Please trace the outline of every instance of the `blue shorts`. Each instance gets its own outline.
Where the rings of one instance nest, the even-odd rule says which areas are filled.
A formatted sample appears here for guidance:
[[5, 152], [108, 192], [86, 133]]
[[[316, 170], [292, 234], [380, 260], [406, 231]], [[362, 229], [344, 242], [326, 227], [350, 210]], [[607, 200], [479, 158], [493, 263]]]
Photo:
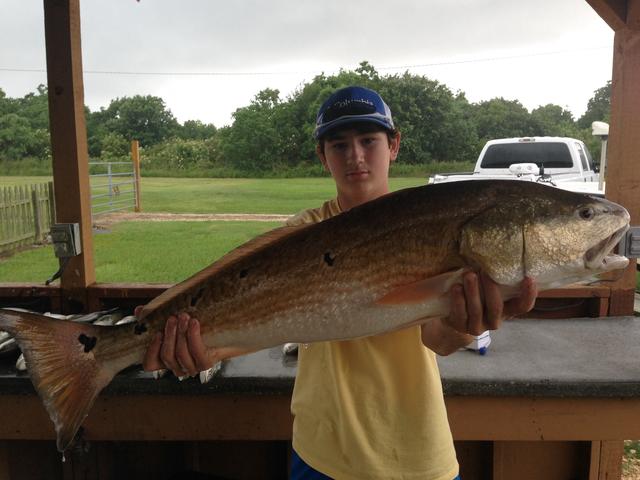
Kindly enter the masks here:
[[[331, 478], [319, 472], [304, 462], [294, 450], [292, 450], [291, 465], [291, 471], [290, 480], [331, 480]], [[461, 480], [459, 476], [452, 480]]]

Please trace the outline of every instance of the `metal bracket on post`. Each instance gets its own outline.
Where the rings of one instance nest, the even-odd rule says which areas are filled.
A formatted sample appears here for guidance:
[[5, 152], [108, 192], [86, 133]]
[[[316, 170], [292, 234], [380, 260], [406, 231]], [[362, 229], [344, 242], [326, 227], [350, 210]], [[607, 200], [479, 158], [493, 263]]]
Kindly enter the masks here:
[[626, 233], [619, 243], [618, 248], [618, 254], [624, 256], [628, 258], [640, 258], [640, 226], [636, 226], [630, 228]]
[[80, 229], [79, 223], [62, 223], [52, 225], [50, 234], [54, 248], [55, 255], [62, 260], [60, 267], [56, 273], [44, 283], [48, 285], [61, 276], [68, 263], [70, 258], [79, 255], [82, 251]]

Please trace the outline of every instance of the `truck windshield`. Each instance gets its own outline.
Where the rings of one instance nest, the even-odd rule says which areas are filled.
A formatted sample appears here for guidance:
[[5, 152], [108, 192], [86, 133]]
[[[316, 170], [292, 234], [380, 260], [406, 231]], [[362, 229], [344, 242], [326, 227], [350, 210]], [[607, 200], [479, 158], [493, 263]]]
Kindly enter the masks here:
[[568, 147], [565, 143], [551, 142], [538, 142], [534, 143], [520, 143], [498, 144], [491, 145], [486, 151], [483, 159], [481, 163], [481, 168], [496, 168], [507, 169], [511, 165], [515, 163], [534, 163], [545, 168], [571, 168], [573, 164], [570, 152]]

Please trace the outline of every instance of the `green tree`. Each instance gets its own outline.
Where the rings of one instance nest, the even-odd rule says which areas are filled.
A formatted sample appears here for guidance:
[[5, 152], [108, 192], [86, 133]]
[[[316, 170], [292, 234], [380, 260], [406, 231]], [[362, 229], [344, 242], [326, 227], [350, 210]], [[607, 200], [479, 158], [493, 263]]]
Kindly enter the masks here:
[[581, 128], [590, 129], [593, 121], [603, 121], [608, 123], [610, 119], [610, 113], [611, 107], [610, 103], [611, 93], [611, 81], [608, 81], [606, 85], [596, 90], [592, 98], [588, 101], [586, 113], [578, 120], [578, 126]]
[[14, 109], [12, 99], [7, 97], [5, 92], [0, 87], [0, 116], [5, 115], [9, 113], [14, 113]]
[[434, 155], [438, 160], [449, 161], [474, 161], [480, 152], [477, 148], [478, 142], [477, 132], [472, 117], [470, 105], [463, 92], [458, 92], [454, 99], [450, 109], [447, 113], [442, 129], [440, 141], [434, 151]]
[[535, 131], [529, 112], [518, 100], [509, 100], [499, 97], [472, 105], [472, 113], [479, 141], [478, 149], [487, 141], [491, 139], [530, 136], [534, 135]]
[[531, 111], [531, 120], [534, 135], [541, 136], [560, 136], [575, 137], [579, 133], [571, 112], [564, 109], [560, 106], [552, 104], [548, 104], [539, 107]]
[[27, 119], [34, 130], [44, 130], [48, 131], [49, 127], [49, 117], [48, 98], [47, 87], [41, 84], [37, 86], [37, 93], [27, 93], [23, 98], [17, 99], [15, 106], [16, 112], [21, 116]]
[[100, 117], [104, 120], [104, 126], [107, 130], [121, 135], [128, 140], [138, 139], [141, 145], [146, 147], [153, 145], [174, 135], [179, 125], [172, 113], [166, 107], [164, 102], [160, 97], [136, 95], [132, 97], [124, 97], [113, 100]]
[[89, 156], [95, 158], [100, 157], [102, 152], [102, 146], [103, 140], [109, 131], [106, 125], [107, 117], [105, 109], [94, 112], [92, 112], [85, 106], [85, 120], [86, 124], [88, 148]]
[[174, 138], [165, 141], [146, 150], [143, 156], [143, 162], [144, 168], [150, 168], [157, 167], [177, 172], [187, 170], [204, 170], [216, 166], [219, 160], [218, 149], [218, 139], [215, 137], [211, 137], [205, 140]]
[[27, 119], [14, 113], [10, 113], [0, 117], [0, 157], [6, 160], [21, 160], [25, 157], [32, 157], [43, 159], [48, 156], [50, 149], [48, 131], [41, 129], [33, 129]]
[[110, 160], [111, 161], [127, 159], [130, 151], [130, 142], [123, 136], [114, 132], [107, 132], [101, 140], [101, 153], [100, 157], [104, 161]]
[[216, 133], [216, 127], [212, 124], [206, 124], [198, 120], [186, 120], [182, 126], [178, 128], [177, 133], [178, 137], [187, 140], [204, 140], [213, 137]]
[[224, 159], [227, 164], [244, 172], [261, 171], [269, 170], [278, 159], [277, 138], [281, 134], [275, 121], [275, 112], [280, 102], [278, 90], [266, 89], [257, 93], [250, 105], [236, 110], [233, 115], [234, 123], [221, 139], [221, 147]]
[[402, 144], [400, 161], [410, 163], [424, 163], [445, 160], [463, 160], [473, 155], [473, 144], [475, 140], [475, 131], [466, 111], [468, 104], [463, 94], [455, 97], [445, 85], [423, 76], [413, 75], [407, 72], [400, 76], [396, 75], [383, 78], [380, 83], [379, 91], [391, 108], [396, 125], [402, 133]]

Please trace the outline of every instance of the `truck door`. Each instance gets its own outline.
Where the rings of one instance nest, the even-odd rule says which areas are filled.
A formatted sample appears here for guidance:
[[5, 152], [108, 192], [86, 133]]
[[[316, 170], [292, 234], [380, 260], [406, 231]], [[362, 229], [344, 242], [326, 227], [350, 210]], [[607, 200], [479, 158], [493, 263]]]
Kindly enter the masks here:
[[580, 162], [582, 169], [582, 174], [584, 181], [595, 181], [594, 173], [588, 160], [583, 147], [579, 142], [575, 142], [575, 146], [580, 158]]

